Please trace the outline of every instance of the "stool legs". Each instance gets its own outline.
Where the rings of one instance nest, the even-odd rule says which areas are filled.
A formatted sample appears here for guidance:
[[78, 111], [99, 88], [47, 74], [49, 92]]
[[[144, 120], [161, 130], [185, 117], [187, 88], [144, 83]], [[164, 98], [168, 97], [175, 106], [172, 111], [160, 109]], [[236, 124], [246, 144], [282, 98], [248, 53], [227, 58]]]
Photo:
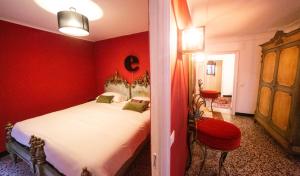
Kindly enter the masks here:
[[[224, 168], [224, 163], [228, 153], [229, 152], [223, 151], [222, 150], [221, 155], [219, 161], [219, 165], [218, 176], [221, 176], [222, 168], [225, 172], [226, 176], [228, 176], [229, 175], [225, 167]], [[201, 173], [204, 167], [207, 155], [207, 148], [204, 144], [203, 148], [205, 148], [201, 151], [203, 151], [203, 160], [201, 164], [200, 170], [198, 174], [199, 175], [201, 175]]]
[[228, 152], [222, 151], [221, 154], [221, 156], [219, 160], [219, 171], [218, 175], [220, 176], [221, 174], [222, 169], [224, 169], [226, 176], [228, 175], [228, 173], [223, 164], [224, 164], [224, 162], [227, 156]]
[[189, 156], [187, 164], [186, 169], [187, 170], [190, 168], [192, 160], [192, 151], [193, 143], [195, 142], [195, 138], [193, 136], [194, 134], [188, 131], [187, 137], [187, 141]]
[[14, 164], [17, 164], [17, 159], [18, 159], [16, 154], [12, 154], [14, 153], [10, 154], [9, 154]]
[[203, 148], [204, 146], [203, 155], [203, 160], [201, 164], [200, 170], [198, 174], [199, 175], [200, 175], [202, 170], [203, 170], [205, 163], [207, 155], [207, 148], [204, 144]]
[[213, 100], [215, 99], [211, 99], [211, 112], [213, 112]]

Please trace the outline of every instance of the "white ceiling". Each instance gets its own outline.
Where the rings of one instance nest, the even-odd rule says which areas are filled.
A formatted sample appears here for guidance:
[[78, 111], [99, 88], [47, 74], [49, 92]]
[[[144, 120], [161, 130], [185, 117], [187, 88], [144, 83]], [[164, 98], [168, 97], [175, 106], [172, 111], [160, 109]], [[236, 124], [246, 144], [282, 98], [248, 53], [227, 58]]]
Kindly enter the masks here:
[[[146, 31], [148, 31], [148, 0], [92, 0], [96, 3], [102, 8], [104, 14], [102, 18], [95, 21], [90, 21], [90, 35], [86, 37], [79, 37], [86, 40], [96, 41], [114, 37], [136, 33]], [[34, 0], [0, 0], [0, 19], [36, 28], [52, 32], [59, 33], [57, 26], [57, 19], [56, 15], [49, 12], [43, 9], [34, 2]]]
[[[300, 0], [187, 0], [194, 25], [199, 26], [206, 25], [206, 37], [211, 38], [248, 35], [277, 30], [284, 26], [300, 21]], [[102, 8], [104, 14], [102, 18], [95, 21], [90, 21], [90, 35], [81, 39], [95, 41], [146, 31], [148, 31], [148, 0], [92, 0]], [[48, 12], [40, 7], [32, 0], [0, 0], [0, 19], [52, 32], [59, 33], [57, 29], [57, 22], [56, 15]]]
[[206, 25], [206, 37], [213, 38], [249, 35], [277, 30], [285, 26], [300, 21], [300, 0], [187, 0], [191, 14], [194, 26], [199, 26]]

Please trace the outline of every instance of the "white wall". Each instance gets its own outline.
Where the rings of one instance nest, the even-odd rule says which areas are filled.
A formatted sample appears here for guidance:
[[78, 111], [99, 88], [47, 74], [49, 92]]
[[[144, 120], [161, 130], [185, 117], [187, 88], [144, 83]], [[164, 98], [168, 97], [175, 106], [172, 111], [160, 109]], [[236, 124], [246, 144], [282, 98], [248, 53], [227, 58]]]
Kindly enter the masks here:
[[257, 95], [260, 70], [261, 52], [259, 45], [267, 41], [273, 37], [274, 33], [265, 34], [252, 36], [248, 36], [239, 38], [226, 38], [214, 40], [209, 40], [206, 44], [206, 51], [211, 54], [217, 54], [237, 52], [239, 61], [238, 62], [237, 90], [236, 101], [236, 112], [249, 113], [253, 114], [255, 112]]
[[221, 86], [221, 90], [220, 90], [222, 95], [233, 95], [234, 84], [235, 58], [235, 54], [216, 54], [218, 55], [212, 54], [214, 55], [208, 55], [206, 59], [207, 60], [217, 60], [215, 61], [221, 60], [222, 62], [222, 71]]
[[236, 52], [238, 55], [238, 67], [237, 86], [236, 107], [235, 111], [245, 113], [255, 113], [257, 98], [260, 71], [261, 61], [261, 48], [259, 45], [264, 43], [270, 40], [275, 34], [276, 30], [282, 30], [286, 32], [289, 32], [296, 29], [300, 27], [300, 20], [296, 20], [296, 21], [288, 25], [280, 27], [276, 29], [269, 32], [259, 34], [237, 37], [224, 38], [212, 39], [206, 39], [206, 53], [210, 54], [223, 53], [229, 53]]
[[[173, 71], [175, 70], [174, 67], [176, 62], [177, 56], [177, 26], [174, 14], [172, 8], [170, 11], [170, 63], [171, 69], [169, 70]], [[171, 79], [173, 76], [174, 72], [171, 72]]]
[[215, 69], [215, 74], [213, 75], [209, 75], [205, 72], [207, 72], [207, 63], [206, 61], [205, 71], [204, 69], [205, 75], [205, 81], [204, 83], [205, 89], [219, 91], [217, 92], [221, 92], [222, 73], [222, 61], [218, 60], [219, 61], [214, 61], [216, 62]]
[[215, 60], [208, 57], [209, 59], [206, 58], [205, 61], [198, 61], [194, 62], [196, 71], [196, 80], [195, 78], [196, 83], [195, 86], [195, 90], [199, 91], [199, 89], [198, 80], [201, 79], [203, 83], [202, 87], [203, 89], [214, 90], [220, 92], [222, 91], [222, 83], [223, 65], [223, 61], [219, 59], [216, 60], [215, 75], [207, 75], [207, 69], [206, 71], [207, 65], [207, 61], [210, 60]]
[[[260, 70], [261, 50], [259, 45], [267, 41], [273, 37], [274, 33], [268, 33], [266, 34], [256, 35], [240, 37], [230, 38], [220, 38], [212, 40], [212, 39], [207, 40], [205, 49], [208, 56], [205, 60], [209, 58], [210, 59], [221, 59], [217, 57], [220, 54], [228, 54], [235, 53], [237, 57], [238, 61], [238, 73], [237, 77], [236, 100], [235, 112], [249, 113], [253, 114], [255, 112], [257, 95]], [[224, 78], [223, 79], [227, 80], [227, 76], [223, 74]], [[226, 67], [224, 73], [226, 72]], [[223, 89], [228, 89], [223, 87]], [[234, 72], [234, 69], [231, 70]], [[231, 80], [228, 82], [232, 82]], [[228, 88], [229, 91], [229, 85]]]
[[152, 168], [151, 170], [152, 176], [158, 176], [163, 175], [170, 176], [170, 129], [171, 107], [171, 90], [170, 67], [170, 27], [171, 23], [170, 18], [171, 2], [166, 0], [159, 1], [153, 0], [149, 0], [149, 22], [150, 44], [150, 56], [151, 98], [151, 164]]
[[[202, 88], [205, 89], [206, 89], [205, 84], [206, 86], [205, 82], [206, 82], [205, 78], [206, 78], [205, 76], [206, 72], [205, 74], [206, 65], [204, 61], [199, 61], [197, 62], [193, 62], [195, 63], [195, 67], [196, 73], [195, 71], [196, 76], [195, 74], [196, 80], [195, 78], [196, 83], [195, 84], [195, 92], [199, 93], [200, 90], [199, 89], [198, 80], [201, 79], [203, 83]], [[194, 57], [193, 60], [195, 61]]]
[[[203, 88], [206, 89], [211, 89], [209, 86], [209, 81], [206, 79], [212, 79], [207, 75], [206, 74], [206, 64], [208, 60], [211, 60], [222, 61], [221, 75], [222, 75], [220, 82], [221, 86], [219, 91], [220, 91], [222, 95], [233, 95], [234, 83], [235, 60], [235, 54], [219, 54], [217, 55], [208, 55], [202, 58], [204, 60], [201, 60], [197, 59], [194, 55], [193, 61], [194, 60], [196, 72], [196, 82], [199, 78], [203, 81]], [[194, 89], [198, 90], [198, 84], [196, 84]], [[217, 67], [215, 71], [218, 71]]]
[[234, 73], [235, 55], [233, 54], [229, 54], [221, 56], [225, 58], [222, 59], [223, 62], [222, 67], [222, 73], [221, 90], [221, 94], [224, 95], [233, 95], [234, 81]]

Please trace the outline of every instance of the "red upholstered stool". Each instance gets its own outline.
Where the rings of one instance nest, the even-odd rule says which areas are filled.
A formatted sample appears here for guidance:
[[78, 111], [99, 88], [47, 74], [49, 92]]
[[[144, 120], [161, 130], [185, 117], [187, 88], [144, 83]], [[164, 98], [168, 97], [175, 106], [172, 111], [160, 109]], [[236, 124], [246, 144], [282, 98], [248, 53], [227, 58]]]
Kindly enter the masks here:
[[218, 150], [222, 151], [221, 152], [221, 156], [219, 162], [219, 175], [220, 175], [223, 168], [227, 176], [228, 174], [226, 170], [223, 165], [224, 162], [229, 151], [233, 150], [239, 147], [240, 146], [241, 134], [240, 130], [234, 125], [230, 123], [220, 120], [209, 118], [204, 118], [196, 122], [196, 130], [197, 138], [200, 143], [204, 145], [204, 158], [201, 167], [200, 172], [200, 174], [202, 170], [205, 163], [207, 152], [207, 147], [211, 149]]
[[212, 90], [200, 90], [200, 95], [205, 99], [211, 99], [211, 109], [212, 113], [213, 111], [212, 105], [214, 100], [219, 97], [220, 93], [220, 92]]

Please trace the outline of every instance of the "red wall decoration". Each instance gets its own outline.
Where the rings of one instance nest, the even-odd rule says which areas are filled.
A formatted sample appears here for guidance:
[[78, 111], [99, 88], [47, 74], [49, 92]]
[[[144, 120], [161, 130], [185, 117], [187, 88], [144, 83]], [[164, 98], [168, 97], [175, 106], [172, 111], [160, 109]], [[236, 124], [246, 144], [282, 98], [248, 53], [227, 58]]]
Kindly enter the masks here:
[[95, 64], [93, 56], [94, 43], [51, 33], [2, 21], [0, 21], [0, 93], [0, 152], [4, 151], [4, 125], [8, 122], [15, 122], [69, 107], [85, 102], [96, 96], [96, 83]]
[[[104, 89], [104, 83], [106, 79], [110, 76], [117, 70], [122, 76], [124, 76], [127, 81], [131, 82], [135, 79], [143, 74], [146, 70], [150, 71], [149, 45], [149, 33], [147, 32], [140, 33], [124, 36], [96, 42], [94, 50], [94, 53], [96, 61], [97, 86], [98, 93], [102, 93]], [[135, 72], [130, 72], [125, 68], [124, 63], [125, 58], [129, 55], [133, 55], [138, 57], [139, 61], [139, 69]]]

